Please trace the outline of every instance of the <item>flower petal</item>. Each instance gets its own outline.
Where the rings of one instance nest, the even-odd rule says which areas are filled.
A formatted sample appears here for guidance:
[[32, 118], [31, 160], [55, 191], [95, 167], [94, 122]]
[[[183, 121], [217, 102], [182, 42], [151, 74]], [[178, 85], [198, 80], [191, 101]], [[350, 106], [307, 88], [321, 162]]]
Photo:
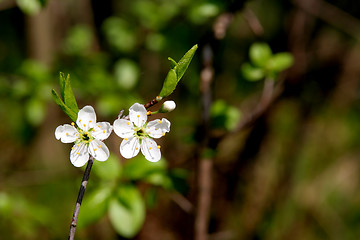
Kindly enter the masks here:
[[147, 129], [146, 127], [147, 132], [151, 137], [155, 138], [159, 138], [165, 135], [165, 133], [170, 131], [170, 126], [171, 124], [167, 119], [163, 118], [161, 120], [157, 119], [152, 121], [147, 124]]
[[79, 134], [76, 128], [75, 127], [68, 124], [64, 124], [57, 127], [55, 131], [55, 136], [57, 140], [61, 139], [61, 142], [66, 143], [70, 143], [76, 141], [76, 140], [79, 136]]
[[78, 127], [85, 131], [87, 131], [91, 128], [93, 128], [95, 123], [96, 123], [96, 116], [94, 108], [91, 106], [84, 106], [78, 113], [78, 115], [76, 123]]
[[93, 132], [91, 134], [94, 138], [100, 140], [104, 140], [108, 138], [112, 131], [112, 126], [107, 122], [99, 122], [95, 124], [93, 128]]
[[161, 157], [160, 146], [158, 146], [156, 142], [152, 139], [148, 138], [146, 138], [142, 140], [141, 145], [141, 151], [142, 153], [148, 161], [155, 162], [159, 161]]
[[137, 155], [139, 153], [140, 149], [140, 144], [138, 139], [134, 137], [128, 139], [126, 138], [125, 137], [120, 146], [120, 152], [123, 157], [128, 159], [133, 157]]
[[89, 143], [89, 151], [90, 153], [96, 160], [101, 161], [105, 161], [109, 158], [110, 152], [109, 154], [109, 150], [107, 147], [104, 143], [100, 141], [95, 139]]
[[133, 136], [135, 132], [134, 129], [132, 122], [128, 121], [130, 120], [120, 119], [118, 119], [114, 121], [113, 125], [114, 131], [119, 137], [124, 138], [129, 138]]
[[89, 159], [88, 147], [83, 143], [79, 143], [81, 144], [74, 145], [70, 153], [70, 160], [72, 164], [76, 167], [80, 167], [84, 165]]
[[146, 123], [147, 117], [147, 112], [144, 106], [138, 103], [136, 103], [132, 105], [129, 110], [129, 115], [131, 122], [133, 122], [136, 126], [137, 127], [141, 127]]

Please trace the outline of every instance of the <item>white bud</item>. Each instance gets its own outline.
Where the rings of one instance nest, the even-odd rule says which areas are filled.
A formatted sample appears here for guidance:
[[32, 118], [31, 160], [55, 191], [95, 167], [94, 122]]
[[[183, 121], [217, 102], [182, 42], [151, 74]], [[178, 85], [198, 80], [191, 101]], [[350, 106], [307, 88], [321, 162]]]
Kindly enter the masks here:
[[176, 105], [174, 101], [165, 101], [162, 106], [160, 110], [161, 112], [166, 113], [164, 112], [169, 112], [173, 111], [176, 107]]

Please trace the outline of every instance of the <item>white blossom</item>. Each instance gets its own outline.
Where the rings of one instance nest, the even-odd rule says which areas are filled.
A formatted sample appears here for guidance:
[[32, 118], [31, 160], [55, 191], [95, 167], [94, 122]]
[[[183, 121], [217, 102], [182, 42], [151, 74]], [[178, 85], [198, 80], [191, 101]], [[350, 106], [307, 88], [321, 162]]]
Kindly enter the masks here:
[[127, 158], [131, 158], [137, 155], [140, 150], [147, 160], [152, 162], [156, 162], [160, 160], [161, 156], [160, 147], [152, 138], [159, 138], [163, 136], [170, 131], [170, 123], [166, 118], [158, 119], [154, 120], [147, 123], [147, 112], [144, 106], [138, 103], [135, 103], [130, 107], [129, 112], [129, 116], [130, 120], [123, 119], [119, 119], [115, 120], [113, 125], [114, 131], [119, 137], [124, 138], [120, 146], [120, 152], [123, 157]]
[[109, 151], [107, 147], [102, 141], [108, 138], [112, 130], [112, 126], [107, 122], [96, 122], [96, 115], [94, 110], [92, 106], [85, 106], [79, 111], [76, 123], [77, 127], [76, 128], [74, 123], [70, 124], [66, 124], [58, 126], [55, 131], [55, 135], [56, 139], [64, 143], [74, 143], [74, 144], [70, 153], [70, 160], [72, 164], [76, 167], [80, 167], [84, 165], [89, 159], [89, 154], [97, 160], [102, 161], [106, 161], [110, 155]]

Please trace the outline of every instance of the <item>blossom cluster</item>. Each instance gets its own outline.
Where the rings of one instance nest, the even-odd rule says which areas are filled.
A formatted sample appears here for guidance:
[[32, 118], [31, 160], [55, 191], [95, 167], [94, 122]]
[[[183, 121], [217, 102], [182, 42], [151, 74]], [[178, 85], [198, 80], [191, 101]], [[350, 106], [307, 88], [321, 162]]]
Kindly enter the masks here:
[[[109, 158], [110, 154], [109, 150], [103, 141], [108, 138], [113, 129], [116, 135], [124, 139], [120, 145], [120, 152], [123, 157], [128, 159], [134, 157], [141, 151], [147, 160], [154, 162], [159, 161], [161, 157], [160, 146], [154, 140], [163, 136], [170, 131], [170, 122], [164, 118], [147, 122], [148, 113], [145, 107], [138, 103], [134, 103], [129, 110], [129, 116], [123, 119], [119, 118], [114, 121], [113, 125], [107, 122], [97, 122], [95, 111], [92, 106], [84, 106], [78, 113], [76, 123], [61, 125], [56, 128], [55, 133], [56, 139], [64, 143], [74, 143], [70, 155], [70, 161], [76, 167], [84, 166], [89, 159], [90, 155], [95, 159], [99, 161], [105, 161]], [[175, 102], [170, 102], [163, 105], [164, 111], [172, 111], [175, 107]]]

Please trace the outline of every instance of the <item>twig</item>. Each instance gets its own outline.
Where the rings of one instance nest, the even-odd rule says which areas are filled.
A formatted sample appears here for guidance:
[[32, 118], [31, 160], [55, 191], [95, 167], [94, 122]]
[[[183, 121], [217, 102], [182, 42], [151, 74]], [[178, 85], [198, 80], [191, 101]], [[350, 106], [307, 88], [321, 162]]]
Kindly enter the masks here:
[[264, 32], [264, 30], [259, 20], [252, 10], [248, 7], [244, 9], [243, 14], [244, 19], [246, 20], [250, 28], [256, 36], [262, 36]]
[[[208, 239], [208, 226], [210, 213], [211, 201], [212, 170], [213, 162], [211, 158], [207, 158], [201, 157], [199, 161], [198, 180], [197, 206], [195, 220], [195, 240], [204, 240]], [[213, 79], [213, 69], [212, 65], [213, 59], [213, 53], [210, 45], [206, 45], [203, 50], [203, 57], [204, 67], [201, 73], [200, 79], [201, 79], [202, 107], [203, 132], [202, 137], [202, 146], [201, 150], [203, 151], [208, 148], [209, 138], [209, 121], [210, 117], [209, 115], [211, 104], [211, 83]]]
[[70, 227], [69, 240], [73, 240], [74, 238], [77, 225], [77, 222], [80, 209], [84, 194], [85, 194], [85, 190], [88, 182], [90, 173], [94, 160], [94, 159], [91, 155], [90, 157], [85, 170], [81, 185], [78, 196], [74, 211], [71, 224]]
[[354, 17], [331, 4], [321, 0], [293, 0], [294, 4], [306, 12], [332, 25], [356, 39], [358, 41], [360, 41], [360, 30], [359, 32], [360, 25], [360, 21]]

